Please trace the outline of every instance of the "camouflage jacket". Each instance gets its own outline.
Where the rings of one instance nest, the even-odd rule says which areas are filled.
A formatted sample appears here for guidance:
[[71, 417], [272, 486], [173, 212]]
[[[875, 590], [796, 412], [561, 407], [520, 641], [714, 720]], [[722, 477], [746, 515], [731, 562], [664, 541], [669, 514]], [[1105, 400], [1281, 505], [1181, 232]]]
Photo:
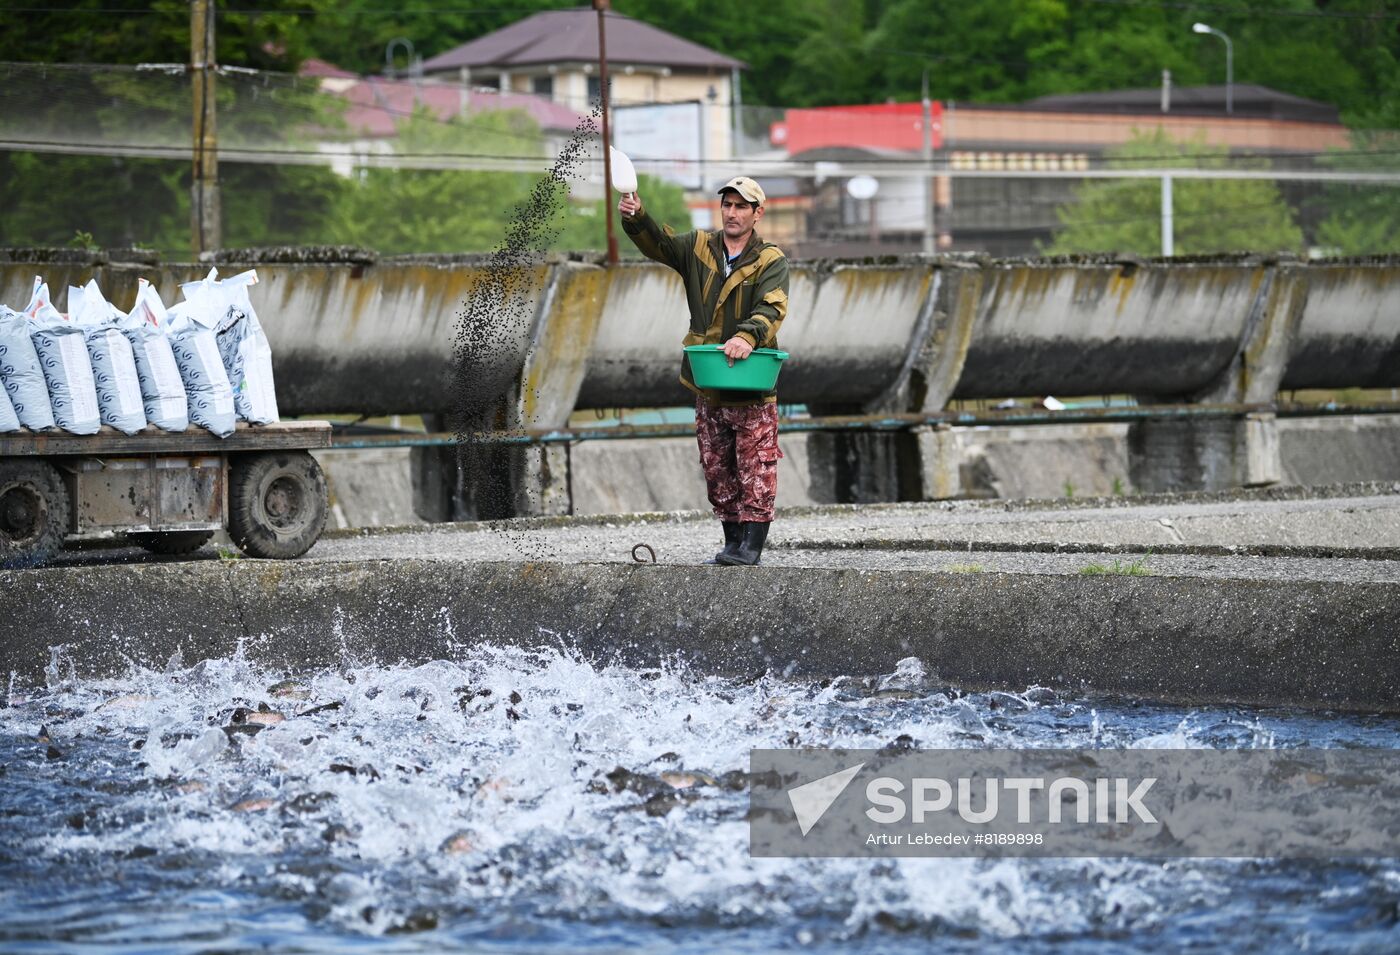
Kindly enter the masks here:
[[[786, 314], [790, 270], [783, 251], [753, 234], [727, 278], [724, 274], [725, 250], [722, 233], [699, 230], [678, 234], [659, 226], [642, 208], [635, 216], [623, 218], [623, 229], [643, 254], [678, 271], [683, 281], [690, 315], [689, 329], [681, 345], [720, 344], [737, 335], [756, 347], [777, 348], [777, 332]], [[776, 392], [716, 391], [698, 389], [694, 384], [688, 360], [683, 355], [680, 380], [689, 389], [722, 406], [742, 406], [776, 401]]]

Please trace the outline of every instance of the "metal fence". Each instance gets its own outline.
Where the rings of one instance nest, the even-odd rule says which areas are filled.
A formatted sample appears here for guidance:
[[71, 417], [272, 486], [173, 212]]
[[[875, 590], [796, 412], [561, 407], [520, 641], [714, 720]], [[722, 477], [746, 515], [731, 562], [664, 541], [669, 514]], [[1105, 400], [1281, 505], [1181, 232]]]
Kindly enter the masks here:
[[[767, 184], [770, 200], [765, 233], [802, 257], [952, 250], [1014, 255], [1053, 251], [1104, 251], [1103, 242], [1151, 244], [1150, 252], [1227, 251], [1198, 244], [1256, 237], [1299, 252], [1365, 254], [1399, 250], [1400, 132], [1353, 134], [1336, 123], [1201, 113], [1123, 115], [942, 103], [928, 117], [917, 103], [820, 110], [729, 104], [702, 96], [690, 102], [614, 102], [615, 141], [643, 171], [685, 189], [693, 225], [710, 223], [713, 187], [741, 170]], [[590, 103], [520, 92], [489, 90], [438, 79], [279, 74], [223, 67], [217, 73], [217, 149], [220, 163], [232, 167], [320, 166], [351, 182], [373, 169], [539, 176], [568, 139], [584, 129], [587, 142], [569, 185], [577, 203], [602, 197], [602, 169], [596, 136], [588, 137]], [[130, 177], [110, 173], [142, 162], [172, 178], [188, 173], [193, 133], [190, 75], [183, 64], [136, 67], [0, 63], [0, 162], [10, 161], [9, 175], [0, 179], [0, 198], [15, 199], [25, 173], [13, 157], [60, 155], [108, 160], [81, 187], [96, 196], [130, 187]], [[424, 234], [422, 252], [457, 252], [452, 236]], [[32, 243], [12, 215], [0, 244]], [[277, 240], [310, 244], [331, 238], [306, 229]], [[54, 196], [55, 216], [72, 216], [68, 197]], [[510, 210], [482, 209], [505, 229]], [[1259, 231], [1280, 220], [1294, 231]]]

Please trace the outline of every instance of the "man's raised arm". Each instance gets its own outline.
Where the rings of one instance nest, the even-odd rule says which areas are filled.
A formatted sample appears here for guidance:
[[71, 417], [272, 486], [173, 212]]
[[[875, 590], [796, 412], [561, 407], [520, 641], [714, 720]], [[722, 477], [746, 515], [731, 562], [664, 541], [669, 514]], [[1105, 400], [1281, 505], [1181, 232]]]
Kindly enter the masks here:
[[647, 257], [679, 271], [683, 270], [684, 252], [694, 244], [694, 232], [677, 235], [657, 224], [646, 212], [642, 206], [639, 194], [631, 193], [623, 196], [618, 205], [624, 231], [640, 251]]

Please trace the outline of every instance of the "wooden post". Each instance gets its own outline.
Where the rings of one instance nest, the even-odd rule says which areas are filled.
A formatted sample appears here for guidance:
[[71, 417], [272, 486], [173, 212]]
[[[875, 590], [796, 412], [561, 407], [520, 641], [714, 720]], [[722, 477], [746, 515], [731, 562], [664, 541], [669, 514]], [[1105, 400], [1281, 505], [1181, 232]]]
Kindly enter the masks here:
[[191, 0], [191, 55], [190, 68], [193, 96], [193, 160], [191, 194], [193, 247], [196, 255], [217, 249], [221, 243], [221, 209], [218, 173], [215, 87], [216, 73], [214, 37], [215, 33], [215, 20], [212, 0]]

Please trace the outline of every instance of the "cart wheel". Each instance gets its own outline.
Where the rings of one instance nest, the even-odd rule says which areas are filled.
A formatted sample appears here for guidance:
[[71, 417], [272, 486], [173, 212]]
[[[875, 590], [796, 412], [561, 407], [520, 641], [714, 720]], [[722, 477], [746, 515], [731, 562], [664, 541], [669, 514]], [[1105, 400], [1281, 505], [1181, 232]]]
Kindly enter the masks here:
[[229, 496], [229, 535], [239, 548], [252, 557], [285, 559], [300, 556], [314, 544], [323, 530], [328, 506], [327, 487], [319, 465], [311, 455], [302, 450], [241, 456], [232, 461]]
[[0, 568], [10, 569], [41, 566], [57, 552], [68, 529], [70, 505], [68, 492], [57, 469], [45, 460], [0, 460]]
[[127, 535], [128, 540], [153, 553], [167, 555], [183, 555], [192, 553], [197, 550], [213, 537], [214, 531], [209, 530], [199, 531], [177, 531], [133, 533]]

